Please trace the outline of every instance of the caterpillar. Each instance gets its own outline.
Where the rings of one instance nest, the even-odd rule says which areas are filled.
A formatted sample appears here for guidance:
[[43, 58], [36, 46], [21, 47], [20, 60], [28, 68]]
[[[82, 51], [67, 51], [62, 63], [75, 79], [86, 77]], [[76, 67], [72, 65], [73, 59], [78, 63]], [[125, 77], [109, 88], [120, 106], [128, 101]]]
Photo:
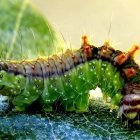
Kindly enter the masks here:
[[127, 52], [123, 52], [119, 50], [115, 50], [107, 41], [100, 47], [97, 47], [89, 43], [87, 36], [82, 36], [82, 43], [80, 48], [73, 50], [67, 49], [65, 53], [60, 54], [56, 54], [48, 57], [40, 57], [36, 59], [32, 60], [13, 61], [11, 60], [4, 61], [0, 61], [0, 94], [8, 96], [10, 102], [14, 107], [16, 111], [24, 111], [28, 109], [33, 103], [37, 101], [41, 105], [42, 111], [47, 112], [53, 110], [53, 105], [59, 103], [63, 107], [65, 111], [86, 112], [88, 111], [89, 100], [89, 96], [88, 91], [97, 87], [100, 87], [105, 97], [110, 97], [112, 103], [120, 107], [119, 111], [121, 116], [124, 120], [128, 120], [135, 124], [139, 123], [140, 105], [140, 69], [139, 65], [135, 62], [134, 57], [136, 52], [140, 49], [138, 45], [134, 45], [131, 50]]

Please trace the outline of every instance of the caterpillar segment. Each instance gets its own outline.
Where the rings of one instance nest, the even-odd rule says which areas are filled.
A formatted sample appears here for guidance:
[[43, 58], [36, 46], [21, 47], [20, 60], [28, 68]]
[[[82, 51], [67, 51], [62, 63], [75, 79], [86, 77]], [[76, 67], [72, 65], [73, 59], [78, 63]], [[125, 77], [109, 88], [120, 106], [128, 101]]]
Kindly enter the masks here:
[[133, 126], [134, 124], [138, 124], [139, 126], [140, 122], [140, 118], [139, 120], [140, 114], [140, 84], [132, 83], [128, 83], [130, 84], [126, 84], [122, 91], [124, 95], [123, 99], [121, 100], [120, 107], [120, 115], [122, 116], [123, 122], [124, 120], [126, 124], [129, 125]]
[[[111, 103], [121, 107], [120, 108], [121, 116], [124, 116], [127, 120], [134, 119], [137, 115], [131, 118], [128, 114], [123, 108], [127, 107], [129, 111], [128, 105], [125, 105], [127, 100], [132, 101], [139, 97], [139, 92], [135, 91], [139, 91], [140, 81], [140, 70], [139, 65], [135, 62], [134, 57], [135, 53], [140, 49], [137, 45], [133, 46], [132, 49], [127, 52], [123, 52], [119, 50], [115, 50], [107, 40], [101, 47], [97, 47], [89, 43], [87, 36], [82, 36], [82, 43], [80, 49], [72, 50], [68, 49], [65, 53], [57, 54], [47, 57], [40, 57], [36, 59], [32, 60], [12, 61], [0, 61], [0, 94], [9, 96], [10, 101], [17, 111], [24, 111], [30, 107], [33, 103], [37, 102], [41, 105], [43, 112], [52, 111], [54, 108], [54, 104], [59, 110], [59, 106], [61, 106], [67, 111], [84, 112], [88, 111], [89, 99], [89, 90], [95, 89], [97, 86], [100, 87], [104, 95], [111, 98]], [[128, 93], [129, 87], [133, 88], [132, 92]], [[135, 114], [139, 114], [138, 111], [135, 110]], [[130, 97], [134, 95], [135, 98]], [[132, 84], [130, 87], [128, 84]]]

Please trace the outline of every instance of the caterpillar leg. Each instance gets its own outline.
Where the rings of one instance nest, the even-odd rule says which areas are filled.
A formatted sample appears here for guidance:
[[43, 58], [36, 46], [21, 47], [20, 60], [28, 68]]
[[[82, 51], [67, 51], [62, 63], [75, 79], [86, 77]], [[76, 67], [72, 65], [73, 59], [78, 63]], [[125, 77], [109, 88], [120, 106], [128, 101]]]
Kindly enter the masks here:
[[45, 101], [41, 99], [42, 108], [43, 112], [49, 112], [54, 110], [55, 112], [55, 110], [58, 111], [62, 111], [63, 110], [69, 112], [75, 111], [75, 102], [74, 101], [70, 101], [62, 99], [59, 99], [59, 96], [58, 98], [50, 100], [50, 99]]
[[[23, 88], [17, 96], [15, 96], [12, 102], [15, 107], [16, 111], [24, 111], [27, 109], [25, 108], [29, 106], [39, 98], [43, 88], [43, 81], [39, 79], [32, 79], [26, 78], [26, 82], [22, 85], [23, 87]], [[34, 111], [34, 108], [33, 109]]]
[[65, 102], [63, 99], [62, 103], [65, 110], [66, 111], [70, 112], [75, 111], [75, 102], [73, 101], [69, 101], [65, 100]]
[[47, 103], [49, 104], [44, 104], [42, 107], [42, 111], [45, 112], [49, 112], [53, 111], [53, 104], [51, 103]]
[[[35, 95], [30, 94], [31, 93], [29, 92], [27, 97], [26, 93], [24, 94], [23, 92], [23, 94], [18, 96], [14, 98], [13, 102], [12, 102], [15, 107], [16, 111], [24, 111], [27, 109], [25, 108], [31, 105], [31, 104], [39, 98], [39, 94], [37, 95], [38, 94]], [[29, 97], [29, 94], [31, 95]]]
[[50, 93], [50, 91], [46, 92], [45, 92], [41, 95], [40, 100], [39, 100], [42, 105], [42, 111], [44, 112], [48, 112], [53, 111], [53, 104], [58, 100], [59, 96], [59, 94], [55, 92], [55, 91]]
[[125, 121], [129, 124], [127, 125], [132, 125], [130, 124], [135, 125], [133, 124], [139, 125], [140, 123], [140, 84], [129, 84], [127, 85], [126, 85], [123, 91], [125, 94], [121, 102], [120, 110], [120, 114], [122, 117], [123, 121]]
[[29, 97], [26, 96], [28, 95], [22, 94], [24, 95], [20, 95], [14, 98], [13, 102], [12, 102], [15, 107], [15, 111], [20, 111], [21, 112], [26, 110], [26, 106], [27, 108], [29, 106], [39, 98], [39, 95], [32, 95]]
[[42, 109], [44, 112], [53, 111], [53, 107], [62, 96], [63, 86], [60, 78], [49, 78], [51, 79], [46, 79], [45, 81], [44, 88], [43, 92], [40, 97], [40, 102], [42, 105]]
[[81, 96], [81, 95], [75, 100], [76, 108], [76, 112], [80, 113], [84, 112], [88, 112], [89, 100], [89, 94], [87, 94], [89, 93], [85, 94]]

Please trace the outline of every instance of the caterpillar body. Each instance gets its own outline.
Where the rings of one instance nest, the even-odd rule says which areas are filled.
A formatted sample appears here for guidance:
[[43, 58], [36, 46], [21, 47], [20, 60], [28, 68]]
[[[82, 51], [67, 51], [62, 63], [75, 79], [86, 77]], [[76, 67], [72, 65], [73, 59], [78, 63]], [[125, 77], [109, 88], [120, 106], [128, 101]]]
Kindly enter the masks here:
[[97, 86], [101, 88], [104, 95], [110, 97], [112, 103], [120, 107], [120, 114], [126, 119], [133, 121], [134, 123], [138, 123], [137, 119], [140, 113], [139, 109], [140, 103], [140, 69], [138, 64], [134, 60], [134, 54], [140, 48], [136, 45], [128, 52], [122, 52], [111, 47], [109, 43], [105, 42], [103, 46], [99, 47], [92, 46], [87, 40], [87, 36], [82, 36], [82, 45], [80, 49], [72, 50], [68, 50], [64, 53], [59, 55], [53, 55], [49, 57], [41, 57], [35, 60], [10, 61], [0, 61], [0, 94], [8, 96], [10, 101], [17, 111], [24, 111], [31, 105], [36, 101], [37, 101], [42, 105], [42, 109], [44, 112], [53, 110], [53, 103], [59, 102], [64, 108], [67, 111], [85, 112], [88, 111], [89, 97], [88, 91], [92, 89], [95, 89]]

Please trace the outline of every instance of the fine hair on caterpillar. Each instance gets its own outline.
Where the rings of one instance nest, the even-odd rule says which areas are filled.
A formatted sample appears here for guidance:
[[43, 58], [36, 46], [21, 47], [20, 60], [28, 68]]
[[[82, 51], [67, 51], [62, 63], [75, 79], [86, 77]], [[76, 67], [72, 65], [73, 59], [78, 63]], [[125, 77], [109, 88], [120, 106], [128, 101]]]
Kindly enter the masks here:
[[[140, 113], [138, 106], [140, 103], [140, 95], [136, 95], [140, 93], [140, 70], [139, 65], [135, 62], [134, 57], [136, 51], [140, 49], [138, 45], [133, 46], [131, 50], [127, 52], [123, 52], [119, 50], [115, 50], [114, 48], [110, 46], [109, 42], [105, 42], [101, 47], [97, 47], [92, 45], [88, 42], [87, 36], [82, 36], [82, 43], [80, 49], [71, 50], [67, 50], [63, 53], [59, 55], [54, 55], [47, 57], [40, 57], [36, 59], [32, 60], [16, 61], [0, 61], [0, 76], [0, 85], [2, 85], [0, 92], [1, 94], [9, 96], [11, 102], [17, 111], [24, 111], [29, 108], [30, 105], [37, 101], [41, 105], [44, 112], [51, 111], [53, 110], [53, 104], [59, 101], [66, 111], [84, 112], [88, 111], [89, 100], [89, 96], [88, 91], [94, 89], [98, 86], [103, 91], [103, 95], [111, 98], [111, 103], [120, 106], [120, 113], [125, 119], [132, 120], [135, 124]], [[127, 106], [128, 102], [135, 102], [137, 99], [138, 103]], [[131, 86], [132, 92], [129, 94], [128, 90]], [[134, 95], [132, 98], [132, 94]]]

